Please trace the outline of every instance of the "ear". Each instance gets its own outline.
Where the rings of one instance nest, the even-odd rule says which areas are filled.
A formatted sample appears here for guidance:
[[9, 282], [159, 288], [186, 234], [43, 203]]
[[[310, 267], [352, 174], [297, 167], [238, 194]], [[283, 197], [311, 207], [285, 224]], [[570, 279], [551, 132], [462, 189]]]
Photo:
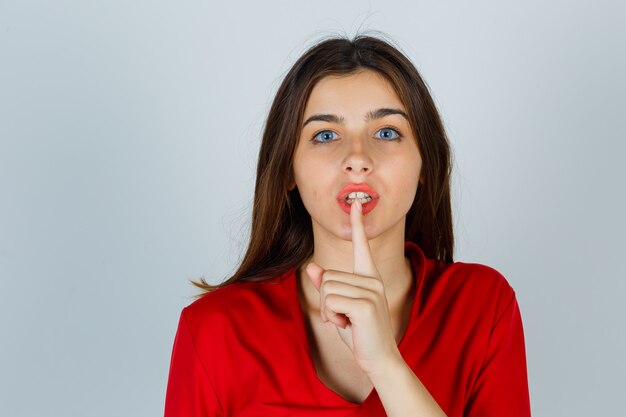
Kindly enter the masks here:
[[296, 186], [295, 180], [293, 172], [291, 172], [289, 176], [288, 185], [288, 191], [292, 191]]

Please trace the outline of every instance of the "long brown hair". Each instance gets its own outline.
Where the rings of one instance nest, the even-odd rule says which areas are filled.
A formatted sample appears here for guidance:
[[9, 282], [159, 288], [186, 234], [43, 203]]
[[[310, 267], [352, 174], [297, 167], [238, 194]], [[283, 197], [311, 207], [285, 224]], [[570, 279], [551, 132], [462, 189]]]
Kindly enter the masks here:
[[282, 82], [273, 101], [266, 121], [258, 158], [252, 216], [251, 236], [245, 256], [233, 276], [216, 285], [211, 285], [202, 278], [200, 282], [190, 281], [203, 290], [196, 298], [216, 289], [238, 281], [258, 281], [282, 274], [291, 268], [299, 266], [313, 253], [313, 234], [310, 216], [304, 207], [297, 188], [289, 189], [294, 177], [293, 161], [306, 104], [313, 88], [318, 81], [329, 75], [347, 75], [366, 69], [378, 72], [389, 81], [406, 109], [422, 160], [422, 181], [418, 186], [415, 199], [406, 217], [405, 239], [416, 243], [427, 257], [452, 263], [454, 246], [450, 191], [451, 157], [449, 143], [440, 117], [425, 82], [409, 59], [387, 41], [373, 36], [357, 35], [353, 38], [336, 37], [323, 40], [309, 48], [293, 65]]

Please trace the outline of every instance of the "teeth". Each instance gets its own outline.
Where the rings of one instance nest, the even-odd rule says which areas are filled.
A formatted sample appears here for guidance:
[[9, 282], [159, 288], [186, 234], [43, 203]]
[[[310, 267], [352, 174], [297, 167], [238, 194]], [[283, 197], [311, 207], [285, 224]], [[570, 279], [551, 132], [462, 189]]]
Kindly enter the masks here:
[[348, 194], [348, 198], [352, 198], [350, 199], [357, 198], [361, 198], [370, 197], [368, 193], [366, 192], [350, 192], [352, 193]]
[[362, 203], [366, 203], [370, 201], [372, 201], [372, 197], [366, 192], [351, 192], [346, 198], [346, 200], [348, 204], [352, 204], [357, 197]]

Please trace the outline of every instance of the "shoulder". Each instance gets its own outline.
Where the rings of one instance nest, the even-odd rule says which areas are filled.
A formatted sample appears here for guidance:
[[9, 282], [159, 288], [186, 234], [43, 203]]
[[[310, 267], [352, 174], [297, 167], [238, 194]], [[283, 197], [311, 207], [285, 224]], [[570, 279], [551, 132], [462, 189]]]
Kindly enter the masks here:
[[182, 312], [192, 333], [201, 329], [210, 327], [213, 332], [227, 331], [236, 327], [249, 324], [251, 318], [255, 318], [255, 322], [260, 322], [262, 318], [274, 313], [276, 309], [286, 308], [284, 299], [287, 295], [285, 284], [292, 273], [291, 269], [285, 273], [272, 278], [256, 281], [238, 281], [205, 294], [184, 308]]
[[479, 263], [457, 262], [447, 265], [446, 272], [449, 282], [466, 287], [468, 290], [486, 293], [509, 299], [514, 295], [514, 290], [503, 274], [498, 270], [493, 267]]
[[491, 318], [494, 322], [515, 299], [515, 291], [503, 274], [493, 267], [479, 263], [460, 262], [446, 263], [436, 260], [429, 260], [431, 264], [429, 269], [430, 273], [424, 278], [424, 292], [432, 302], [438, 302], [442, 305], [447, 305], [449, 310], [455, 310], [471, 316], [475, 314], [486, 319]]
[[504, 302], [508, 303], [514, 298], [515, 292], [503, 274], [495, 268], [481, 263], [467, 262], [445, 262], [441, 260], [427, 257], [417, 243], [405, 241], [405, 250], [412, 262], [418, 284], [418, 293], [423, 302], [433, 302], [441, 306], [469, 299], [474, 306]]

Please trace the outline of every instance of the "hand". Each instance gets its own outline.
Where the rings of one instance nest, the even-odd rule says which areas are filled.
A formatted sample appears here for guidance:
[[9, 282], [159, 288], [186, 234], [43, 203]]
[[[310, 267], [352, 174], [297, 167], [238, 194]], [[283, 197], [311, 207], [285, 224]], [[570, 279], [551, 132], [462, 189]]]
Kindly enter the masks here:
[[314, 286], [320, 292], [320, 314], [324, 322], [332, 322], [336, 327], [340, 337], [352, 352], [358, 364], [363, 371], [369, 374], [379, 371], [392, 359], [400, 356], [391, 323], [389, 309], [382, 279], [375, 265], [363, 226], [361, 202], [355, 198], [350, 214], [354, 260], [353, 273], [325, 269], [314, 263], [307, 264], [306, 271]]

